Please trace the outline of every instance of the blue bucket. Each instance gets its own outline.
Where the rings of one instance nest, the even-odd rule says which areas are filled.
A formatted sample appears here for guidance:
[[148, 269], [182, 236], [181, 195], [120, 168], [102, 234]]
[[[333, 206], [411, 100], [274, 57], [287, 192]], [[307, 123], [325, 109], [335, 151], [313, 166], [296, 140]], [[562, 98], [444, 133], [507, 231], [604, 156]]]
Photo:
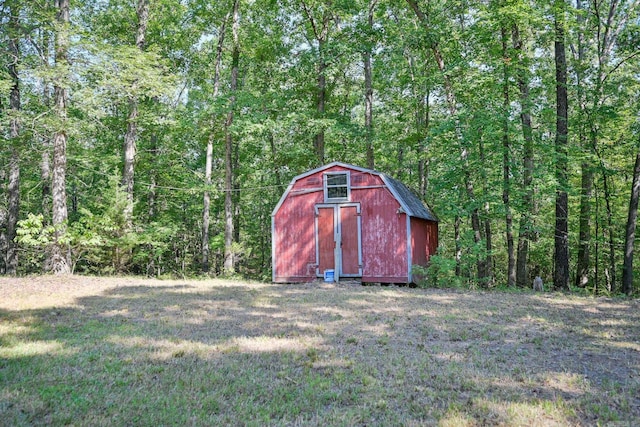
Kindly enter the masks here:
[[327, 282], [334, 282], [334, 269], [329, 269], [324, 271], [324, 281]]

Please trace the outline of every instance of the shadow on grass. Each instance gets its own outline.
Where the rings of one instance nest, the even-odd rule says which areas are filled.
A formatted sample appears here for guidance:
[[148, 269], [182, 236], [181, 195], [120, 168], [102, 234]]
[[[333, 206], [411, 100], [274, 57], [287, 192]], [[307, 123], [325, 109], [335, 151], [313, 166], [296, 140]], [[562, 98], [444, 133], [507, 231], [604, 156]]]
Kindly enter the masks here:
[[51, 424], [220, 425], [226, 424], [395, 425], [425, 424], [480, 425], [528, 425], [538, 423], [553, 425], [634, 422], [640, 418], [640, 355], [639, 348], [640, 312], [637, 302], [491, 293], [469, 293], [390, 288], [228, 284], [221, 286], [212, 281], [164, 286], [115, 286], [97, 294], [78, 298], [72, 306], [20, 311], [0, 311], [0, 413], [0, 424], [15, 425]]

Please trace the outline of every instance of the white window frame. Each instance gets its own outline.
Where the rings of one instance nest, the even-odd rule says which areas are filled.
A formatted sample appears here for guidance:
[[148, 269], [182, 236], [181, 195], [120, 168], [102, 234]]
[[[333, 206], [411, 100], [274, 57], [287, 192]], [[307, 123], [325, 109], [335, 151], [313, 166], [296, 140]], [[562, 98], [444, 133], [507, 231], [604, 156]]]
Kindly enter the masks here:
[[[325, 203], [348, 202], [350, 201], [351, 186], [350, 173], [349, 171], [341, 171], [339, 172], [328, 172], [323, 175], [323, 183], [324, 199]], [[346, 185], [328, 185], [328, 178], [331, 176], [340, 176], [342, 175], [346, 176]], [[346, 197], [329, 197], [329, 188], [340, 188], [342, 187], [346, 187]]]

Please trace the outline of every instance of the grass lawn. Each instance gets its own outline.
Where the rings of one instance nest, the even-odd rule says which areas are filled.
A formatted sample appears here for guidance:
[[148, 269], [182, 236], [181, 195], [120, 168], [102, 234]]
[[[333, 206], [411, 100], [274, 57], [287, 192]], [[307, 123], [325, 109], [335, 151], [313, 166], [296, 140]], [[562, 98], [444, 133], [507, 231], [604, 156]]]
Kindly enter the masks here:
[[164, 281], [129, 278], [43, 277], [0, 279], [0, 425], [322, 425], [439, 425], [448, 426], [518, 425], [527, 426], [567, 425], [640, 426], [640, 301], [586, 298], [556, 294], [466, 292], [336, 284], [278, 285], [229, 281]]

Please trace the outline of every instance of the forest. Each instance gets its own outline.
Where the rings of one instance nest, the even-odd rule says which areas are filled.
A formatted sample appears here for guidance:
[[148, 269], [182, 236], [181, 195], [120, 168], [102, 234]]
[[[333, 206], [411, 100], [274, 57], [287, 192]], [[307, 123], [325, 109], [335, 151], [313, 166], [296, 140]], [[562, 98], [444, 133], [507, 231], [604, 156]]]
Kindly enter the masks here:
[[640, 273], [634, 246], [640, 180], [640, 1], [634, 0], [282, 0], [3, 0], [0, 7], [0, 122], [3, 141], [0, 153], [0, 271], [4, 274], [70, 273], [99, 275], [126, 274], [154, 276], [236, 276], [269, 281], [271, 276], [271, 212], [293, 176], [335, 160], [385, 172], [410, 186], [439, 217], [440, 246], [427, 269], [427, 287], [530, 287], [534, 276], [541, 276], [547, 288], [598, 295], [638, 294]]

